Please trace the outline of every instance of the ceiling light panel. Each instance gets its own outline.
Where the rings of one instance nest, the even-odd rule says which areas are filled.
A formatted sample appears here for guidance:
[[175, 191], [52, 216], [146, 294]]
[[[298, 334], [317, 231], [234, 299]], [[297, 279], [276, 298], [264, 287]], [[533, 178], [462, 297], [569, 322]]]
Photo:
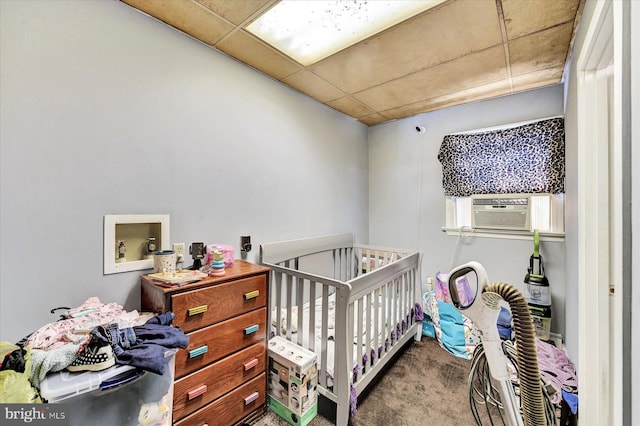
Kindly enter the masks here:
[[305, 66], [312, 64], [411, 17], [443, 2], [446, 0], [389, 0], [283, 0], [245, 28], [250, 32]]

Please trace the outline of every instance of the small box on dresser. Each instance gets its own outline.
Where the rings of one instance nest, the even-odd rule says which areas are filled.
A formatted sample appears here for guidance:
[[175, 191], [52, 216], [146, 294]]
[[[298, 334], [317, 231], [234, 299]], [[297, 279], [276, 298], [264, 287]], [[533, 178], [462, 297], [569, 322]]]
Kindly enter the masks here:
[[269, 276], [269, 268], [236, 259], [233, 267], [225, 268], [225, 275], [221, 277], [211, 277], [192, 283], [179, 286], [167, 286], [146, 275], [141, 278], [141, 304], [144, 311], [162, 312], [171, 311], [176, 315], [173, 325], [181, 328], [189, 337], [189, 344], [186, 349], [178, 351], [175, 357], [175, 375], [173, 409], [173, 423], [178, 426], [207, 424], [220, 426], [240, 424], [262, 417], [266, 410], [266, 341]]

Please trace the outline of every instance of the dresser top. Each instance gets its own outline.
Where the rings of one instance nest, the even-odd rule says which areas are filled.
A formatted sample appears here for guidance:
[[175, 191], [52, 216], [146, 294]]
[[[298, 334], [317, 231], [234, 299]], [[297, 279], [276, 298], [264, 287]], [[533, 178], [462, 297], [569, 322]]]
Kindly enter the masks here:
[[196, 282], [178, 285], [171, 285], [155, 280], [146, 274], [141, 277], [143, 283], [151, 284], [159, 290], [165, 293], [170, 293], [178, 291], [192, 290], [197, 288], [209, 286], [254, 275], [265, 273], [271, 270], [267, 267], [241, 260], [234, 260], [234, 267], [225, 268], [225, 275], [220, 277], [208, 277]]

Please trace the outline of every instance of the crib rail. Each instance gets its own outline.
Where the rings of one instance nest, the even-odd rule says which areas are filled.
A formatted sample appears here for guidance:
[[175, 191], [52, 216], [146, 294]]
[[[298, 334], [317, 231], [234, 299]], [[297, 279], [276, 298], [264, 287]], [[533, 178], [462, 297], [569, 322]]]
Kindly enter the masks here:
[[261, 245], [261, 262], [271, 264], [280, 264], [286, 261], [290, 261], [294, 259], [298, 259], [320, 253], [327, 252], [338, 249], [350, 248], [354, 248], [354, 236], [350, 233], [344, 233], [318, 237], [268, 243]]
[[[354, 244], [352, 234], [338, 234], [318, 238], [266, 244], [261, 247], [261, 262], [271, 268], [269, 324], [272, 328], [270, 335], [281, 335], [318, 354], [318, 391], [337, 404], [339, 424], [346, 424], [345, 404], [347, 411], [351, 385], [358, 395], [406, 341], [421, 336], [421, 324], [416, 322], [414, 307], [421, 301], [420, 286], [420, 254], [409, 251]], [[323, 273], [309, 272], [307, 258], [320, 255], [329, 264]]]
[[354, 249], [357, 262], [358, 262], [357, 275], [359, 275], [370, 272], [397, 260], [408, 256], [412, 253], [402, 249], [384, 248], [369, 245], [355, 244]]
[[[344, 380], [344, 374], [336, 378], [335, 358], [330, 358], [331, 352], [328, 344], [331, 330], [345, 329], [337, 324], [346, 324], [346, 318], [340, 321], [338, 313], [345, 312], [351, 290], [351, 285], [341, 281], [295, 270], [286, 266], [270, 265], [271, 269], [271, 292], [272, 308], [270, 312], [271, 335], [282, 335], [293, 342], [314, 352], [318, 355], [318, 383], [324, 390], [331, 390], [334, 386], [338, 387], [340, 380]], [[340, 337], [336, 334], [333, 341], [344, 342], [345, 337]], [[330, 313], [332, 304], [336, 315], [332, 317]], [[307, 307], [307, 314], [305, 317], [305, 307]], [[334, 320], [332, 325], [329, 320]]]
[[[347, 318], [350, 323], [359, 324], [360, 328], [346, 327], [347, 341], [354, 340], [356, 351], [355, 360], [360, 363], [348, 366], [352, 373], [358, 394], [364, 389], [390, 357], [394, 355], [409, 339], [421, 336], [421, 322], [417, 328], [415, 305], [420, 296], [420, 253], [413, 253], [394, 262], [382, 266], [374, 273], [365, 274], [348, 281], [352, 288], [348, 308]], [[345, 362], [350, 363], [353, 358], [349, 356]], [[353, 334], [355, 330], [361, 332]]]

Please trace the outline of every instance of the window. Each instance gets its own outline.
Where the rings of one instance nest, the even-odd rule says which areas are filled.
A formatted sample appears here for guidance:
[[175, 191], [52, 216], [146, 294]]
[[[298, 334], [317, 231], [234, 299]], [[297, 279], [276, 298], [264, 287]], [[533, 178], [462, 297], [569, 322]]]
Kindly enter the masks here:
[[557, 117], [493, 129], [453, 134], [444, 137], [438, 156], [443, 168], [443, 187], [446, 198], [446, 229], [472, 228], [491, 232], [528, 234], [535, 229], [542, 233], [560, 234], [564, 233], [564, 180], [565, 170], [564, 125], [563, 118]]
[[[446, 197], [446, 221], [445, 230], [456, 230], [460, 228], [476, 229], [481, 232], [490, 232], [497, 231], [501, 233], [506, 232], [528, 234], [536, 230], [543, 234], [564, 234], [564, 194], [491, 194], [496, 197], [504, 196], [509, 197], [528, 197], [528, 217], [527, 226], [521, 229], [515, 229], [515, 225], [510, 227], [491, 226], [491, 222], [478, 226], [474, 221], [474, 212], [473, 197]], [[500, 217], [494, 220], [499, 221]]]

